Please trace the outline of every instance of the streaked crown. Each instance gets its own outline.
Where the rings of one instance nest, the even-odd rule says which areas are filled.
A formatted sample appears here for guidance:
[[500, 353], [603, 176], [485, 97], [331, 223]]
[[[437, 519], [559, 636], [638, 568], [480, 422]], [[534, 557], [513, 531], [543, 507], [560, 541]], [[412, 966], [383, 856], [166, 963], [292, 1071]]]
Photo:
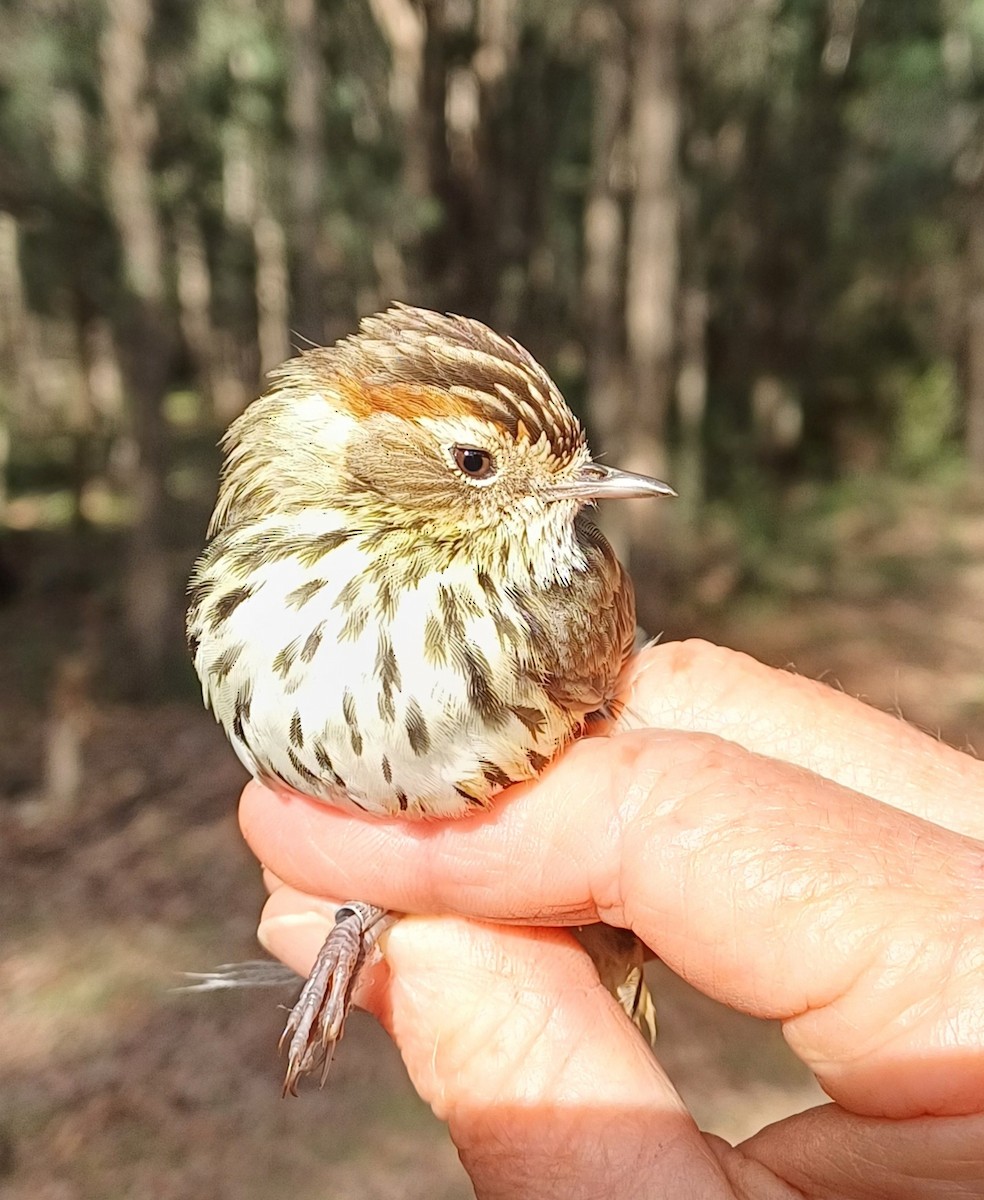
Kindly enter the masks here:
[[300, 377], [320, 376], [326, 384], [341, 386], [351, 415], [363, 419], [379, 411], [410, 419], [422, 416], [469, 416], [492, 422], [513, 439], [536, 442], [545, 437], [556, 459], [572, 459], [585, 447], [585, 433], [549, 376], [526, 349], [513, 339], [499, 335], [476, 320], [397, 304], [385, 312], [361, 320], [359, 331], [330, 348], [313, 350], [273, 372], [274, 383], [294, 385]]
[[522, 510], [552, 502], [551, 486], [572, 479], [589, 459], [584, 431], [548, 374], [522, 346], [475, 321], [397, 304], [385, 312], [362, 320], [359, 331], [331, 347], [311, 349], [270, 372], [270, 388], [231, 426], [224, 441], [227, 457], [210, 536], [230, 524], [319, 507], [345, 508], [358, 520], [395, 526], [434, 517], [456, 530], [494, 527], [501, 518], [523, 521]]

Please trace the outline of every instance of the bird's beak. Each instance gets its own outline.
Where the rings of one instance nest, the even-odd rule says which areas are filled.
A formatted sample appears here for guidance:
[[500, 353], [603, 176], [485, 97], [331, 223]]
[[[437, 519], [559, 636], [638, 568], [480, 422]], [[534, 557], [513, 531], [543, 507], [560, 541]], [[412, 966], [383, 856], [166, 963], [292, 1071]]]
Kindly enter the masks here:
[[579, 499], [583, 500], [639, 498], [658, 496], [676, 497], [677, 493], [670, 485], [657, 479], [591, 462], [581, 467], [573, 478], [553, 484], [550, 488], [551, 499]]

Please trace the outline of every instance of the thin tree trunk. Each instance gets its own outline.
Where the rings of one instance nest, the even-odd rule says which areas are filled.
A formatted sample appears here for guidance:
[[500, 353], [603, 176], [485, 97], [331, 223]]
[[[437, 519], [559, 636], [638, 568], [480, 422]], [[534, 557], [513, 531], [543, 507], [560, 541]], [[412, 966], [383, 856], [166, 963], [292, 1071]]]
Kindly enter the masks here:
[[401, 169], [403, 191], [407, 204], [402, 220], [398, 215], [394, 238], [383, 239], [374, 247], [374, 260], [386, 298], [405, 298], [412, 294], [419, 300], [419, 240], [424, 206], [431, 196], [430, 163], [423, 106], [423, 83], [426, 24], [422, 9], [411, 0], [370, 0], [370, 8], [376, 23], [388, 45], [390, 58], [389, 105], [401, 128], [402, 144]]
[[[229, 47], [227, 67], [232, 84], [229, 97], [230, 113], [221, 131], [224, 235], [232, 243], [250, 237], [256, 254], [256, 227], [261, 206], [260, 193], [266, 189], [266, 169], [261, 150], [262, 140], [255, 126], [250, 99], [250, 80], [243, 74], [235, 45]], [[240, 413], [254, 393], [259, 366], [258, 329], [246, 339], [241, 335], [248, 322], [243, 306], [240, 317], [225, 315], [226, 325], [215, 325], [212, 359], [214, 373], [212, 383], [215, 419], [220, 426], [226, 426]], [[221, 255], [216, 266], [215, 291], [239, 289], [240, 283], [233, 263], [239, 255]], [[235, 20], [250, 23], [257, 19], [256, 0], [229, 0], [230, 13]]]
[[8, 485], [8, 463], [10, 447], [9, 423], [11, 415], [20, 408], [24, 401], [27, 382], [27, 371], [24, 359], [29, 343], [25, 336], [25, 311], [22, 274], [20, 267], [18, 229], [16, 219], [10, 213], [0, 212], [0, 527], [6, 510]]
[[[241, 413], [252, 394], [253, 381], [247, 390], [244, 380], [245, 372], [242, 363], [242, 348], [234, 333], [227, 329], [215, 329], [215, 344], [212, 358], [214, 371], [213, 386], [214, 415], [219, 425], [223, 427]], [[255, 376], [255, 364], [251, 356], [250, 380]]]
[[28, 390], [29, 364], [32, 342], [28, 335], [19, 247], [19, 233], [16, 218], [11, 214], [0, 210], [0, 600], [6, 599], [16, 584], [16, 575], [9, 561], [8, 535], [9, 470], [11, 446], [11, 428], [15, 415], [25, 408]]
[[107, 24], [101, 40], [102, 92], [108, 134], [109, 166], [106, 177], [111, 209], [119, 231], [124, 257], [125, 282], [129, 291], [147, 305], [161, 305], [164, 299], [163, 262], [163, 239], [153, 193], [153, 176], [150, 159], [156, 136], [156, 117], [149, 96], [149, 68], [145, 46], [154, 15], [150, 0], [107, 0]]
[[[584, 210], [584, 246], [583, 305], [587, 362], [587, 412], [596, 448], [613, 464], [625, 460], [631, 415], [625, 368], [623, 325], [624, 302], [622, 285], [625, 267], [625, 225], [617, 178], [617, 156], [624, 145], [628, 90], [627, 46], [624, 27], [617, 14], [606, 5], [596, 5], [585, 13], [585, 27], [594, 63], [590, 182]], [[620, 557], [628, 552], [629, 533], [624, 505], [607, 505], [599, 514], [607, 535]]]
[[262, 205], [253, 225], [254, 244], [256, 253], [256, 276], [257, 326], [261, 371], [266, 372], [290, 357], [289, 324], [289, 294], [286, 238], [282, 227]]
[[[464, 173], [462, 179], [468, 207], [471, 235], [463, 241], [467, 307], [497, 325], [506, 317], [498, 308], [504, 265], [503, 214], [507, 212], [520, 181], [513, 179], [503, 159], [501, 126], [507, 100], [510, 71], [514, 70], [519, 48], [517, 0], [478, 0], [476, 12], [477, 45], [471, 60], [465, 97], [472, 88], [477, 102], [476, 120], [466, 135], [470, 150], [463, 158]], [[529, 264], [532, 271], [537, 271], [535, 260]]]
[[164, 551], [166, 432], [162, 409], [175, 335], [166, 311], [163, 232], [153, 193], [152, 152], [156, 136], [156, 118], [149, 96], [150, 83], [146, 44], [153, 17], [150, 0], [107, 0], [107, 20], [101, 39], [101, 84], [106, 130], [106, 183], [110, 208], [118, 231], [124, 271], [125, 311], [120, 315], [118, 340], [130, 407], [136, 452], [131, 487], [134, 510], [124, 582], [125, 612], [136, 655], [139, 687], [149, 688], [162, 663], [169, 633], [170, 587]]
[[442, 210], [441, 220], [422, 237], [420, 258], [424, 290], [442, 297], [449, 306], [461, 310], [457, 281], [456, 236], [458, 200], [451, 160], [448, 131], [448, 44], [450, 36], [447, 26], [445, 0], [421, 0], [425, 30], [423, 53], [421, 95], [421, 120], [427, 159], [428, 190]]
[[679, 257], [680, 207], [678, 161], [681, 120], [678, 65], [681, 11], [680, 0], [626, 0], [625, 7], [632, 54], [630, 155], [634, 184], [628, 248], [626, 290], [626, 327], [632, 392], [635, 402], [633, 439], [637, 447], [634, 465], [659, 474], [666, 466], [667, 421], [673, 392]]
[[85, 743], [91, 728], [93, 713], [89, 695], [93, 662], [87, 646], [61, 657], [56, 664], [50, 693], [44, 739], [44, 758], [41, 803], [44, 820], [54, 822], [66, 820], [73, 816], [80, 800], [83, 778]]
[[211, 278], [204, 240], [197, 213], [189, 206], [180, 215], [175, 223], [176, 279], [180, 326], [184, 341], [192, 360], [200, 393], [208, 408], [214, 410], [213, 380], [216, 373], [214, 361], [216, 342], [211, 316]]
[[[487, 321], [494, 319], [494, 307], [501, 274], [500, 217], [502, 192], [506, 183], [498, 156], [495, 129], [503, 96], [502, 75], [510, 60], [509, 49], [515, 38], [513, 4], [494, 6], [485, 1], [472, 9], [438, 0], [422, 0], [426, 21], [423, 70], [424, 115], [432, 189], [443, 210], [443, 223], [424, 239], [423, 255], [427, 279], [449, 307]], [[456, 48], [473, 40], [478, 44], [469, 62], [457, 62]]]
[[969, 196], [967, 205], [966, 304], [965, 329], [965, 376], [966, 396], [965, 441], [967, 457], [971, 472], [976, 478], [984, 480], [984, 188], [977, 187]]
[[20, 264], [18, 223], [12, 214], [0, 211], [0, 385], [8, 403], [14, 406], [22, 402], [27, 384], [28, 370], [24, 358], [27, 348], [25, 336], [25, 307], [23, 278]]
[[706, 290], [695, 283], [683, 289], [681, 303], [679, 370], [676, 391], [679, 432], [679, 452], [677, 456], [674, 482], [680, 497], [678, 504], [688, 524], [696, 525], [701, 509], [705, 488], [703, 429], [707, 397], [706, 339], [709, 301]]
[[77, 383], [66, 400], [66, 423], [73, 445], [71, 480], [72, 503], [73, 554], [86, 553], [81, 536], [88, 523], [86, 499], [93, 465], [93, 449], [98, 422], [98, 413], [90, 387], [91, 373], [88, 356], [89, 348], [88, 328], [93, 317], [92, 309], [84, 289], [75, 287], [72, 296], [72, 323], [74, 327], [74, 347], [78, 368]]
[[114, 339], [111, 323], [104, 318], [93, 315], [86, 321], [82, 341], [82, 353], [83, 365], [86, 375], [86, 386], [92, 409], [99, 423], [105, 427], [119, 428], [122, 423], [125, 409], [124, 387], [121, 372], [118, 352]]
[[558, 123], [550, 105], [552, 64], [547, 46], [539, 37], [520, 38], [515, 34], [518, 45], [508, 51], [510, 62], [508, 121], [511, 127], [521, 113], [522, 136], [507, 135], [505, 149], [509, 167], [501, 172], [505, 182], [498, 206], [508, 215], [500, 234], [504, 261], [494, 317], [496, 325], [511, 329], [547, 359], [569, 335], [570, 321], [578, 316], [577, 297], [570, 296], [570, 288], [558, 279], [563, 257], [558, 251], [554, 206], [557, 198], [553, 172], [557, 148]]
[[287, 118], [292, 133], [290, 250], [294, 266], [294, 308], [293, 327], [302, 337], [320, 343], [324, 336], [322, 256], [322, 190], [326, 172], [324, 116], [325, 66], [322, 49], [320, 11], [317, 0], [285, 0], [285, 14], [288, 32], [290, 69], [288, 77]]

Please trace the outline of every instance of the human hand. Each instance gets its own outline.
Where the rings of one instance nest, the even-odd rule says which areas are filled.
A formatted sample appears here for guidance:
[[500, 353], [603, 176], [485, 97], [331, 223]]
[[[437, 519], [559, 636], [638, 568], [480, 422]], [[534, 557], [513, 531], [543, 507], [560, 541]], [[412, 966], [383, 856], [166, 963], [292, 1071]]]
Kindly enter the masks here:
[[[269, 949], [305, 974], [331, 923], [331, 898], [365, 895], [396, 911], [453, 915], [399, 921], [360, 997], [394, 1035], [418, 1090], [448, 1123], [480, 1197], [743, 1197], [956, 1198], [984, 1195], [984, 845], [984, 766], [839, 693], [702, 642], [655, 647], [637, 658], [627, 698], [629, 720], [653, 727], [575, 743], [536, 783], [512, 788], [489, 813], [456, 822], [417, 824], [360, 819], [297, 797], [284, 799], [252, 783], [244, 793], [241, 816], [247, 839], [273, 875], [260, 935]], [[700, 989], [742, 1011], [782, 1021], [787, 1040], [836, 1102], [769, 1127], [736, 1149], [699, 1134], [663, 1072], [569, 935], [551, 926], [600, 920], [633, 929], [668, 965]]]

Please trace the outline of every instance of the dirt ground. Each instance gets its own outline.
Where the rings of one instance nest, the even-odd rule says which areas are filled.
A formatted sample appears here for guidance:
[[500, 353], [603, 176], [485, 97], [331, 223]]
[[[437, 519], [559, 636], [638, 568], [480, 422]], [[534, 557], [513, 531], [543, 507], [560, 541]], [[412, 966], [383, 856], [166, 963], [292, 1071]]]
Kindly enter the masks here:
[[[264, 991], [199, 996], [172, 991], [181, 971], [257, 955], [253, 934], [262, 895], [257, 872], [236, 833], [234, 800], [245, 778], [211, 719], [190, 700], [150, 706], [102, 703], [94, 708], [85, 745], [83, 804], [55, 818], [36, 808], [44, 728], [43, 690], [25, 676], [23, 646], [33, 624], [52, 618], [33, 611], [30, 595], [0, 611], [0, 636], [8, 650], [0, 669], [0, 1193], [3, 1200], [115, 1200], [270, 1199], [456, 1200], [472, 1193], [443, 1128], [414, 1096], [395, 1050], [368, 1017], [352, 1019], [327, 1089], [281, 1101], [278, 996]], [[700, 632], [840, 686], [970, 749], [984, 712], [984, 523], [968, 515], [937, 513], [858, 532], [853, 550], [826, 564], [824, 577], [774, 595], [737, 593], [725, 603], [711, 567], [695, 582], [696, 608], [681, 607], [667, 624], [669, 635]], [[662, 1059], [703, 1127], [738, 1140], [766, 1122], [823, 1100], [814, 1082], [787, 1051], [778, 1028], [724, 1010], [657, 967]]]

